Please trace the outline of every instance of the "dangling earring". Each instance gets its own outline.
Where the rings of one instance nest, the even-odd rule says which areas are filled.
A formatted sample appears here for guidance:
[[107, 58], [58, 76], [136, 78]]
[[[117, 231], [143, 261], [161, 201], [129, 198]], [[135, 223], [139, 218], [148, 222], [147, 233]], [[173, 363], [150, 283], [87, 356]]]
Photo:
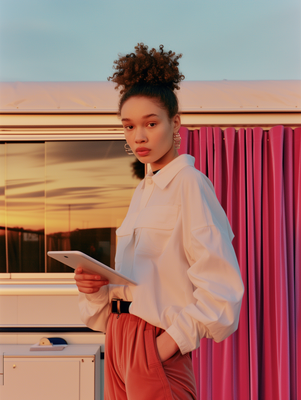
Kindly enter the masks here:
[[181, 139], [181, 137], [178, 131], [177, 133], [175, 133], [173, 134], [173, 138], [175, 146], [175, 147], [177, 150], [180, 149]]
[[124, 143], [124, 148], [126, 152], [128, 155], [132, 155], [134, 154], [128, 143], [126, 143], [125, 145]]

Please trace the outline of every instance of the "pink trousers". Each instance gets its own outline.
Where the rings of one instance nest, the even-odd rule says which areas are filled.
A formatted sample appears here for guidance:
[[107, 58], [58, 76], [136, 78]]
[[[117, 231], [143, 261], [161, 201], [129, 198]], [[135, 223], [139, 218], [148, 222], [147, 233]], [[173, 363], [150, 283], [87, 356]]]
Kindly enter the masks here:
[[105, 357], [105, 377], [104, 400], [181, 400], [196, 399], [196, 390], [195, 381], [190, 354], [181, 355], [180, 350], [163, 363], [160, 361], [155, 340], [164, 330], [153, 326], [141, 319], [130, 314], [121, 314], [118, 318], [118, 314], [111, 314], [109, 319], [106, 336]]

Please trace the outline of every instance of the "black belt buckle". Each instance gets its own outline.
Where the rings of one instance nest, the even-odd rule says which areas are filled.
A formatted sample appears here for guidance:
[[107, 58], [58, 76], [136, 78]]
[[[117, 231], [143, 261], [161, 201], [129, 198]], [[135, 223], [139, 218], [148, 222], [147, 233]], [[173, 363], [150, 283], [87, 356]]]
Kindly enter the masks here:
[[119, 315], [116, 317], [119, 318], [120, 314], [126, 313], [129, 314], [129, 308], [131, 304], [131, 302], [127, 301], [123, 301], [123, 299], [115, 298], [113, 298], [112, 301], [111, 305], [111, 309], [112, 313]]
[[121, 313], [120, 307], [121, 301], [123, 301], [122, 299], [116, 298], [112, 298], [112, 313], [114, 313], [120, 315]]

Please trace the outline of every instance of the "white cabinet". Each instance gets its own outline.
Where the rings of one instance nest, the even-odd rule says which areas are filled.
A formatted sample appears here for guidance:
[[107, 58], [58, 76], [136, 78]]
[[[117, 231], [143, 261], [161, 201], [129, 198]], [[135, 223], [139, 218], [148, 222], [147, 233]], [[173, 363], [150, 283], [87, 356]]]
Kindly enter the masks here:
[[30, 345], [0, 345], [0, 396], [1, 400], [99, 400], [103, 390], [100, 386], [100, 345], [68, 345], [63, 351], [30, 351]]

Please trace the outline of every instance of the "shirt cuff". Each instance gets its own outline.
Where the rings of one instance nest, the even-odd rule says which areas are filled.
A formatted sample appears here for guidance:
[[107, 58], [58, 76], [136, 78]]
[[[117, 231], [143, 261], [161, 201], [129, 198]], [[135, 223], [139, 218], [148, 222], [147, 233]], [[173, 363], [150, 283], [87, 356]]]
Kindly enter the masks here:
[[86, 299], [90, 302], [95, 303], [102, 303], [105, 297], [108, 296], [109, 289], [108, 286], [110, 285], [104, 285], [97, 292], [90, 294], [84, 294]]
[[[166, 331], [174, 340], [177, 344], [180, 350], [183, 355], [194, 350], [198, 348], [200, 344], [200, 339], [204, 337], [208, 337], [207, 329], [203, 324], [199, 323], [202, 327], [196, 331], [197, 327], [193, 329], [192, 326], [186, 328], [182, 326], [181, 321], [178, 320], [182, 316], [178, 316], [178, 317], [170, 327]], [[192, 329], [196, 330], [192, 333]]]

